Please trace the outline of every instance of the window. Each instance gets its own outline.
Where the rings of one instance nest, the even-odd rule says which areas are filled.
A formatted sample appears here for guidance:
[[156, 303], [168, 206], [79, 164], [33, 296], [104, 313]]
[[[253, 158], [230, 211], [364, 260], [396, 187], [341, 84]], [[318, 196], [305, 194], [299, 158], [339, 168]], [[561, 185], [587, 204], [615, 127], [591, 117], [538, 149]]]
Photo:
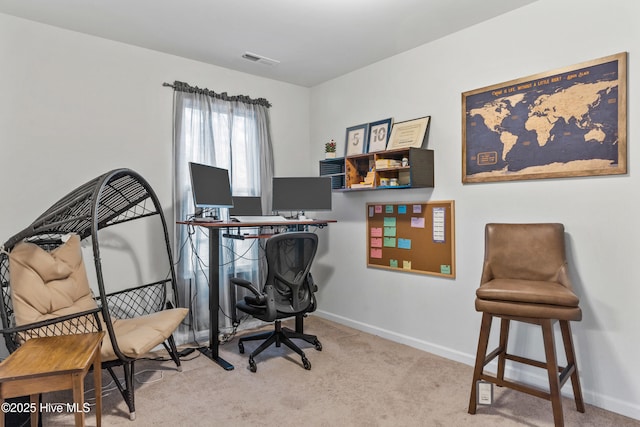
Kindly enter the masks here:
[[[189, 162], [201, 163], [229, 170], [233, 196], [262, 196], [264, 202], [270, 201], [270, 187], [273, 174], [273, 162], [271, 145], [268, 129], [268, 110], [266, 105], [217, 98], [209, 93], [184, 92], [176, 90], [174, 98], [174, 168], [175, 172], [174, 195], [174, 213], [176, 221], [184, 220], [195, 213], [188, 166]], [[205, 336], [209, 326], [208, 289], [208, 231], [199, 227], [190, 231], [188, 226], [177, 224], [175, 232], [176, 270], [181, 304], [190, 307], [191, 326], [198, 340], [200, 334]], [[259, 284], [261, 280], [259, 243], [256, 239], [244, 240], [222, 239], [220, 251], [220, 325], [224, 328], [231, 328], [236, 296], [227, 279], [233, 276], [239, 276]], [[224, 219], [228, 217], [228, 209], [220, 209], [219, 215]], [[263, 209], [270, 209], [269, 205], [263, 202]]]

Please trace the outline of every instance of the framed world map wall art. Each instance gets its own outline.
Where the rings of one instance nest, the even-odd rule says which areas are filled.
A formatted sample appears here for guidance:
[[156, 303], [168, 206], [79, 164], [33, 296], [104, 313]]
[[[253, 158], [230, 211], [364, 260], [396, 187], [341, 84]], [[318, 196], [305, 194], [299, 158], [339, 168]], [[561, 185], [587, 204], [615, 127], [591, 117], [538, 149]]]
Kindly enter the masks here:
[[619, 174], [627, 174], [627, 53], [624, 52], [587, 62], [462, 93], [462, 183], [468, 183]]

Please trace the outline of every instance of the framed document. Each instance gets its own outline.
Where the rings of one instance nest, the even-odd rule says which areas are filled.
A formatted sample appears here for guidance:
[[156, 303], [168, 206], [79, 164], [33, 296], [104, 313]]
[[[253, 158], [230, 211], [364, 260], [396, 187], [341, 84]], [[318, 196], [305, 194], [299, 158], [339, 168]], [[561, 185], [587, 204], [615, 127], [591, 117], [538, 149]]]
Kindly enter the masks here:
[[368, 135], [369, 123], [360, 125], [347, 128], [346, 133], [346, 156], [361, 154], [366, 153], [367, 144], [368, 140]]
[[373, 152], [384, 151], [386, 148], [389, 138], [393, 121], [391, 117], [387, 119], [369, 123], [369, 139], [368, 137], [369, 144], [368, 151], [369, 153]]
[[387, 150], [413, 147], [421, 148], [426, 138], [426, 133], [430, 123], [430, 116], [426, 116], [424, 117], [407, 121], [395, 123], [392, 128], [392, 130], [388, 144]]

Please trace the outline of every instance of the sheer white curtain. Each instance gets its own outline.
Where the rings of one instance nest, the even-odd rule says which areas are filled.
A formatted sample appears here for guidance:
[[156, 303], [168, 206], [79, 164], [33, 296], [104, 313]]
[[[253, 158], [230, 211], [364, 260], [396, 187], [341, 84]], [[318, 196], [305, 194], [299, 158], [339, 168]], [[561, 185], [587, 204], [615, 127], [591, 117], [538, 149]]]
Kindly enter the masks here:
[[[195, 212], [190, 181], [189, 162], [196, 162], [229, 170], [233, 196], [261, 196], [265, 213], [271, 210], [271, 184], [273, 173], [273, 159], [269, 128], [268, 103], [254, 101], [244, 97], [230, 99], [212, 92], [189, 87], [188, 91], [174, 90], [174, 209], [175, 221], [185, 220]], [[176, 224], [175, 232], [176, 270], [181, 304], [190, 308], [189, 326], [179, 330], [177, 338], [182, 342], [190, 339], [203, 340], [208, 338], [209, 321], [208, 258], [208, 236], [206, 228]], [[234, 290], [228, 278], [236, 276], [260, 283], [262, 262], [258, 239], [236, 240], [222, 238], [220, 250], [220, 301], [219, 324], [223, 332], [233, 329], [232, 315], [235, 305]], [[220, 209], [221, 218], [228, 218], [228, 209]]]

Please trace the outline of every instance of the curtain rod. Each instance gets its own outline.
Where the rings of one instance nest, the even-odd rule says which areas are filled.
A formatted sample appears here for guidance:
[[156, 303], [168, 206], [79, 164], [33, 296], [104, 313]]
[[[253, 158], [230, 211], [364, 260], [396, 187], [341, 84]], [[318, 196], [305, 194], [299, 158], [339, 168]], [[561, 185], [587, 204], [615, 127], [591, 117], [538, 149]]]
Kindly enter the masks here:
[[217, 99], [232, 101], [237, 101], [249, 104], [261, 105], [268, 108], [272, 106], [269, 101], [264, 98], [253, 99], [249, 96], [241, 95], [229, 96], [226, 91], [220, 94], [205, 88], [193, 87], [186, 83], [178, 81], [174, 81], [174, 84], [164, 82], [163, 87], [170, 87], [177, 91], [207, 95]]

